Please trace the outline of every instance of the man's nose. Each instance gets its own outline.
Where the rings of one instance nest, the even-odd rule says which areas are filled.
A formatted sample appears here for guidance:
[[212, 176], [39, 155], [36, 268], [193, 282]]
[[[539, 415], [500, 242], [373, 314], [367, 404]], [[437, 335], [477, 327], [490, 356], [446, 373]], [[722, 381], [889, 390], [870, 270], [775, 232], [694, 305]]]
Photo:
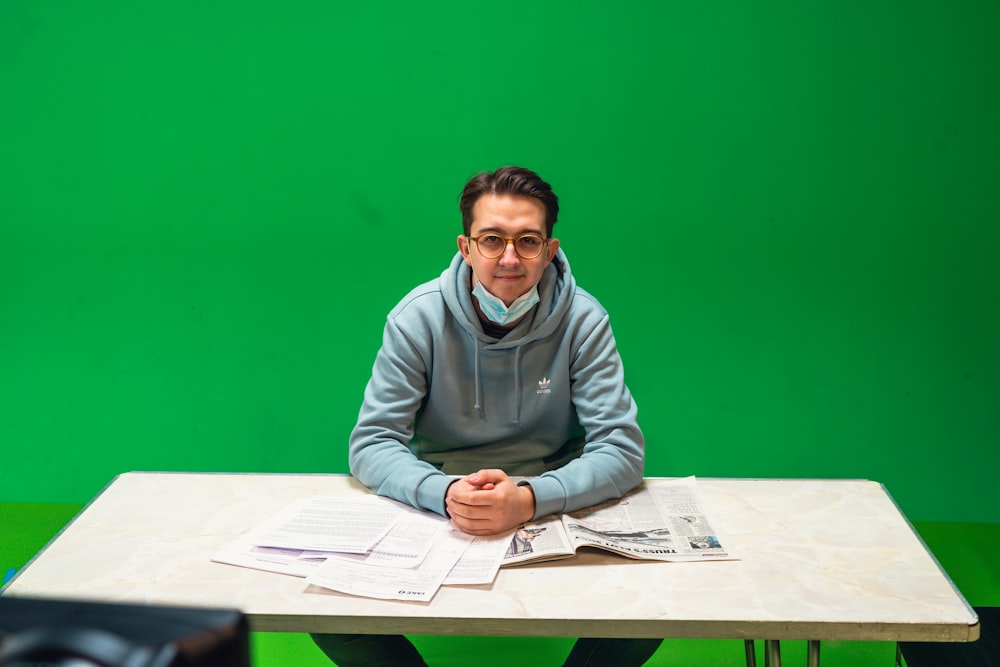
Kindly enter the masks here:
[[515, 264], [520, 261], [520, 257], [517, 255], [514, 244], [514, 241], [508, 241], [505, 246], [504, 251], [500, 258], [500, 262], [503, 264]]

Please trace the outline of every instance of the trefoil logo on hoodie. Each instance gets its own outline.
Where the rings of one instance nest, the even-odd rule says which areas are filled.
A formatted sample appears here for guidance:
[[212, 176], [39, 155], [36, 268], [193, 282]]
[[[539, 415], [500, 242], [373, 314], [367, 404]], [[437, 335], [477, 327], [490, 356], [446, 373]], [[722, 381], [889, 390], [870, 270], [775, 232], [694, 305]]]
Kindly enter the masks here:
[[536, 394], [547, 394], [551, 392], [550, 387], [550, 380], [544, 377], [538, 382], [539, 388]]

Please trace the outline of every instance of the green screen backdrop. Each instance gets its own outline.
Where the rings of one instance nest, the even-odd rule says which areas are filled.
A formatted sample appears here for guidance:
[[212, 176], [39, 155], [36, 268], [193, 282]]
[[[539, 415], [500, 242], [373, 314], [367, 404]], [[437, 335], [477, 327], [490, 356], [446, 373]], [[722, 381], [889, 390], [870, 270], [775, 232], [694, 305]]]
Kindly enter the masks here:
[[991, 0], [907, 2], [547, 2], [505, 5], [460, 2], [70, 1], [0, 1], [0, 501], [85, 502], [119, 473], [130, 470], [347, 472], [346, 447], [388, 311], [413, 285], [437, 276], [455, 251], [458, 191], [472, 173], [506, 164], [528, 165], [552, 183], [564, 205], [557, 231], [580, 282], [608, 307], [647, 438], [647, 474], [664, 476], [859, 477], [882, 481], [912, 519], [1000, 523], [1000, 5]]

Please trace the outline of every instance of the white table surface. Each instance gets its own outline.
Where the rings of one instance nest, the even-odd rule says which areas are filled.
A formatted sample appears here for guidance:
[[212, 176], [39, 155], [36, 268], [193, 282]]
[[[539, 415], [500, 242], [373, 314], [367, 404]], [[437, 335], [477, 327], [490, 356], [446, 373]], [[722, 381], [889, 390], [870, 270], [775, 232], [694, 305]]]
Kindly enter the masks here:
[[167, 473], [134, 472], [120, 475], [5, 587], [3, 596], [35, 597], [240, 608], [256, 631], [540, 636], [582, 636], [903, 641], [973, 641], [979, 636], [978, 619], [879, 483], [861, 480], [778, 480], [698, 479], [700, 495], [727, 535], [739, 561], [685, 563], [642, 562], [588, 550], [568, 560], [502, 569], [492, 585], [442, 588], [430, 603], [385, 601], [349, 596], [307, 585], [302, 579], [211, 562], [212, 554], [294, 500], [311, 496], [366, 493], [367, 489], [346, 475]]

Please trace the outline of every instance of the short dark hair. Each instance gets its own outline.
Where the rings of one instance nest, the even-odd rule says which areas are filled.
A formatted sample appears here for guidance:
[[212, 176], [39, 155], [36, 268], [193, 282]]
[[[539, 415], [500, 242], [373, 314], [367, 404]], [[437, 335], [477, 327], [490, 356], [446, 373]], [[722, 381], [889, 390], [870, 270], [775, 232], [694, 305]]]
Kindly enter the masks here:
[[471, 178], [466, 184], [459, 198], [459, 207], [462, 215], [463, 231], [466, 236], [471, 235], [474, 207], [479, 198], [486, 194], [523, 196], [539, 200], [544, 206], [546, 213], [546, 235], [551, 239], [553, 227], [557, 220], [559, 207], [558, 200], [550, 185], [529, 169], [513, 166], [504, 166], [493, 172], [484, 171]]

